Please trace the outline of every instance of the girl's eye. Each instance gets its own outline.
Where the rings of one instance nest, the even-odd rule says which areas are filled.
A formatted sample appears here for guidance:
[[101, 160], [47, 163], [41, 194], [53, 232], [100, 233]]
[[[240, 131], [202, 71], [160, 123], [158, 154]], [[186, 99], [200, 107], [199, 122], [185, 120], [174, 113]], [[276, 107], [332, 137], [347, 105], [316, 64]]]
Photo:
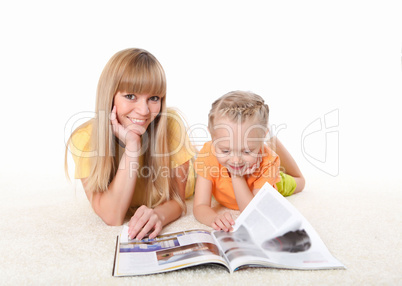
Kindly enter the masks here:
[[133, 94], [128, 94], [124, 96], [126, 97], [126, 98], [130, 100], [133, 100], [137, 97]]
[[153, 96], [149, 98], [149, 100], [154, 101], [156, 102], [160, 100], [161, 99], [157, 96]]

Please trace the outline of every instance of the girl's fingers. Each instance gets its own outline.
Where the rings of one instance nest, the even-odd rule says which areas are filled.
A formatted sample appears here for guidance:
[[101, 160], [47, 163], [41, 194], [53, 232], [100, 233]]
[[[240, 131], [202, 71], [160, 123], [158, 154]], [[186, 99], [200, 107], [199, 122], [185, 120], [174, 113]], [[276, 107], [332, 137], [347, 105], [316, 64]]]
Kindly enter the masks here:
[[212, 224], [212, 228], [213, 228], [218, 231], [220, 230], [219, 226], [214, 222]]
[[232, 225], [229, 220], [225, 219], [222, 220], [222, 221], [224, 225], [225, 228], [223, 229], [228, 232], [228, 231], [232, 230]]
[[221, 229], [227, 232], [231, 230], [232, 228], [232, 227], [229, 221], [223, 216], [222, 217], [220, 216], [215, 220], [215, 224]]
[[257, 167], [260, 167], [260, 165], [262, 161], [262, 156], [260, 155], [259, 154], [258, 159], [257, 163], [258, 163]]
[[218, 218], [215, 222], [216, 226], [217, 225], [220, 230], [222, 230], [226, 231], [226, 228], [222, 221], [219, 219]]
[[253, 174], [260, 166], [261, 161], [262, 161], [261, 157], [260, 155], [257, 159], [256, 163], [252, 166], [251, 167], [246, 169], [244, 172], [244, 174], [249, 175]]
[[235, 224], [235, 222], [232, 217], [230, 213], [228, 212], [227, 212], [223, 215], [225, 215], [225, 217], [229, 223], [230, 225], [231, 226]]

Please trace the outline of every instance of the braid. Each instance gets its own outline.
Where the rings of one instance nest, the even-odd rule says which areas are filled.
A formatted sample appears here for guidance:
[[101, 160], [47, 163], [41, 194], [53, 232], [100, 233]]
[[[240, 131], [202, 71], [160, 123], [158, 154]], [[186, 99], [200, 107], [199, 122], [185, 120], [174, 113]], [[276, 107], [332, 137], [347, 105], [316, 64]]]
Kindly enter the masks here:
[[259, 102], [251, 103], [251, 102], [244, 105], [238, 106], [240, 105], [226, 107], [222, 109], [221, 110], [221, 115], [224, 115], [228, 113], [232, 113], [243, 116], [251, 116], [255, 114], [255, 112], [257, 112], [264, 106], [263, 102], [257, 101]]
[[264, 103], [264, 99], [258, 95], [250, 92], [238, 91], [234, 91], [226, 94], [217, 100], [212, 104], [212, 108], [209, 114], [209, 127], [213, 126], [214, 119], [217, 117], [226, 117], [231, 120], [236, 121], [241, 120], [241, 122], [251, 119], [256, 119], [261, 125], [268, 126], [269, 109], [268, 105]]

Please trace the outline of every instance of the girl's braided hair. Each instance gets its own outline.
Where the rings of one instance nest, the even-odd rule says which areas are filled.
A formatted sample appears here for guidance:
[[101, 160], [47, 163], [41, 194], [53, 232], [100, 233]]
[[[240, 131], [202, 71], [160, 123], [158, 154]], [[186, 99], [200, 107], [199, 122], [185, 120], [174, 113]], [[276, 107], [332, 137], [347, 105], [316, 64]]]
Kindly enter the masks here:
[[255, 120], [257, 124], [267, 127], [269, 115], [269, 108], [267, 104], [265, 104], [264, 99], [260, 96], [251, 92], [241, 91], [232, 91], [222, 96], [213, 103], [209, 115], [208, 128], [212, 131], [216, 119], [224, 117], [234, 122], [238, 122], [242, 123], [248, 120]]

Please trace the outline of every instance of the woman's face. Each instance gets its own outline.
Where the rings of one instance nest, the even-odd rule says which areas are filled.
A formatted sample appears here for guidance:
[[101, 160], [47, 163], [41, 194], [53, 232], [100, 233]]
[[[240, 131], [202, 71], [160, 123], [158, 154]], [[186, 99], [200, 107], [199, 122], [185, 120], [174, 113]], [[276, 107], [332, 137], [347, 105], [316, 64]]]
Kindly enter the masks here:
[[136, 126], [135, 128], [139, 130], [141, 134], [144, 134], [146, 130], [149, 125], [155, 118], [159, 113], [161, 109], [161, 98], [158, 96], [143, 94], [136, 94], [118, 91], [114, 97], [114, 104], [116, 107], [117, 118], [120, 124], [126, 127], [130, 125]]

